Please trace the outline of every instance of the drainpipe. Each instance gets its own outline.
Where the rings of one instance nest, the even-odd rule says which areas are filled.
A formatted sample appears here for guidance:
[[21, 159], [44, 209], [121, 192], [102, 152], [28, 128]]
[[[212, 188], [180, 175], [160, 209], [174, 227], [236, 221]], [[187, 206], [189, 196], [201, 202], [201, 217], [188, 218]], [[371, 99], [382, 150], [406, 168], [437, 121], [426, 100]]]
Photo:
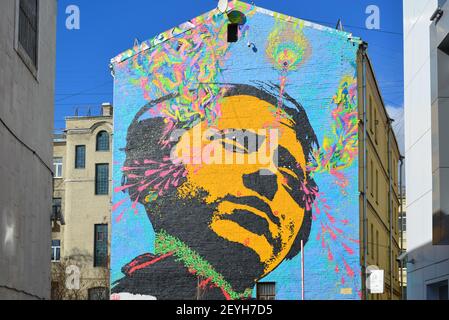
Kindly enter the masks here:
[[392, 130], [391, 124], [394, 120], [393, 121], [390, 117], [387, 121], [388, 129], [388, 163], [389, 185], [389, 195], [388, 199], [389, 203], [389, 247], [390, 262], [389, 264], [390, 270], [390, 300], [393, 300], [393, 259], [392, 244], [393, 236], [392, 232], [393, 228], [392, 205], [391, 206], [392, 198], [392, 191], [393, 193], [392, 184], [392, 178], [391, 180], [392, 175], [391, 142], [391, 128]]
[[363, 270], [364, 278], [363, 276], [364, 283], [362, 284], [364, 287], [364, 299], [368, 301], [368, 289], [366, 284], [367, 274], [367, 250], [368, 246], [367, 239], [368, 230], [367, 215], [367, 153], [367, 112], [366, 108], [367, 96], [366, 87], [367, 89], [366, 76], [366, 52], [368, 45], [365, 41], [360, 46], [362, 56], [363, 76], [362, 74], [363, 80], [363, 153], [364, 151], [363, 160]]
[[[404, 232], [403, 227], [404, 223], [403, 204], [404, 197], [403, 190], [403, 179], [402, 175], [404, 160], [405, 158], [402, 156], [400, 156], [400, 179], [399, 184], [400, 192], [399, 190], [400, 196], [400, 215], [401, 219], [400, 230], [400, 242], [401, 256], [403, 253], [404, 249], [403, 236]], [[404, 260], [400, 260], [401, 268], [401, 273], [400, 271], [401, 280], [400, 278], [401, 284], [401, 298], [403, 301], [405, 296], [404, 293], [404, 283], [403, 278]]]

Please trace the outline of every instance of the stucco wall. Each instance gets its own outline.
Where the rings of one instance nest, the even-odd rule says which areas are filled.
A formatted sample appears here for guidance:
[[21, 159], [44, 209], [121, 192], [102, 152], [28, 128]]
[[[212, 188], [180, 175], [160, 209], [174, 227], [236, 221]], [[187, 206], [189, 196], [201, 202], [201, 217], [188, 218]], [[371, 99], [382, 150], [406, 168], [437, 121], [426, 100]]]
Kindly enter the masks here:
[[[52, 174], [38, 158], [7, 131], [4, 125], [0, 124], [0, 178], [2, 182], [0, 188], [0, 298], [50, 298], [50, 223], [52, 188]], [[16, 1], [2, 1], [0, 5], [0, 117], [15, 135], [39, 155], [48, 168], [52, 168], [52, 142], [54, 82], [55, 64], [56, 1], [40, 1], [39, 28], [39, 55], [37, 80], [23, 62], [15, 50]]]

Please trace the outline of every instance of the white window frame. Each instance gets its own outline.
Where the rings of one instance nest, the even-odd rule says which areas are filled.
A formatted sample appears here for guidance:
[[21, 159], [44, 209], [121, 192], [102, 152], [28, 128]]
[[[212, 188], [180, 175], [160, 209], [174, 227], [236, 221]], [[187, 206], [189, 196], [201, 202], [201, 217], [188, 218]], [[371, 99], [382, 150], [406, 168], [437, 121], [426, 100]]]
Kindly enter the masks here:
[[[51, 246], [54, 258], [54, 259], [50, 260], [53, 262], [60, 262], [61, 260], [61, 240], [56, 239], [52, 239], [52, 246]], [[53, 245], [53, 241], [59, 241], [59, 246], [55, 246]], [[57, 257], [57, 249], [59, 249], [59, 259], [55, 258]]]
[[[63, 158], [61, 157], [55, 157], [53, 160], [54, 174], [54, 178], [62, 178], [63, 176]], [[58, 160], [59, 158], [61, 162], [60, 163], [56, 163], [57, 158]]]

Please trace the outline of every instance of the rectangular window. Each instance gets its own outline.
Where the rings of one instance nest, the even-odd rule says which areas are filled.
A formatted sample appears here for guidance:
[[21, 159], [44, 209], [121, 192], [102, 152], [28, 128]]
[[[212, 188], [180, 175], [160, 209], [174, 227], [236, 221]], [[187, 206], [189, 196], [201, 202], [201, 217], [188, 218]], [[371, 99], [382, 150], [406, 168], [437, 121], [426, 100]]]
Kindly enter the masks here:
[[275, 292], [275, 283], [273, 282], [260, 282], [262, 283], [257, 283], [257, 289], [256, 287], [257, 295], [257, 299], [260, 300], [275, 300], [276, 295]]
[[392, 211], [393, 209], [393, 216], [392, 214], [393, 218], [392, 225], [393, 229], [395, 232], [396, 235], [397, 233], [397, 210], [395, 205], [393, 203]]
[[59, 158], [54, 158], [53, 160], [54, 178], [62, 178], [63, 171], [62, 173], [63, 165], [63, 158], [57, 157]]
[[53, 198], [53, 202], [52, 207], [53, 214], [55, 217], [59, 217], [60, 214], [62, 209], [62, 199], [60, 198]]
[[405, 212], [402, 217], [400, 215], [399, 218], [399, 229], [401, 226], [402, 223], [402, 231], [405, 232], [406, 230], [406, 217]]
[[370, 95], [369, 100], [369, 125], [371, 133], [373, 133], [373, 121], [374, 123], [373, 114], [373, 109], [372, 98]]
[[108, 195], [109, 193], [109, 165], [107, 164], [96, 164], [95, 179], [95, 194], [98, 195]]
[[85, 169], [86, 157], [86, 146], [84, 145], [80, 145], [75, 147], [75, 169]]
[[374, 261], [374, 227], [372, 223], [371, 225], [371, 256]]
[[374, 182], [374, 174], [373, 176], [374, 168], [374, 164], [372, 160], [371, 161], [370, 166], [371, 164], [370, 173], [370, 182], [371, 196], [373, 196], [374, 184], [373, 186]]
[[33, 67], [37, 69], [38, 53], [38, 0], [19, 0], [18, 27], [18, 42], [20, 46], [21, 51], [25, 52], [29, 59], [29, 61]]
[[427, 300], [448, 300], [449, 287], [448, 286], [448, 280], [444, 280], [439, 282], [427, 285]]
[[51, 260], [53, 262], [59, 262], [60, 260], [60, 253], [61, 245], [60, 240], [52, 240]]
[[374, 109], [374, 135], [376, 146], [378, 143], [378, 138], [377, 140], [378, 132], [378, 126], [377, 111], [378, 110]]
[[376, 195], [376, 203], [379, 204], [379, 172], [380, 171], [376, 170], [376, 193], [375, 191]]
[[99, 224], [95, 225], [94, 251], [94, 267], [108, 267], [108, 224]]
[[239, 25], [237, 24], [230, 23], [229, 25], [228, 23], [227, 36], [227, 42], [234, 43], [238, 41], [238, 31]]
[[379, 265], [379, 231], [376, 230], [376, 263], [378, 267]]

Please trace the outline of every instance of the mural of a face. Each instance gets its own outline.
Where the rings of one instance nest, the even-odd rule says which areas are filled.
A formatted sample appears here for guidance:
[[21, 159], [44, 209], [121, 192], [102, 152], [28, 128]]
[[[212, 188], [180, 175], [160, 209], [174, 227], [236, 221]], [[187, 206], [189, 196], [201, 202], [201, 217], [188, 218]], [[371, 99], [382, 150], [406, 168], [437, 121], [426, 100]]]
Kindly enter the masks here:
[[[211, 213], [210, 228], [220, 237], [228, 241], [237, 243], [250, 249], [256, 253], [265, 267], [264, 272], [266, 274], [273, 270], [288, 254], [302, 225], [305, 210], [294, 197], [293, 189], [300, 190], [300, 184], [305, 178], [306, 158], [301, 144], [297, 139], [293, 121], [286, 117], [278, 116], [273, 111], [276, 107], [254, 96], [239, 95], [224, 98], [221, 104], [221, 115], [213, 129], [222, 133], [234, 133], [236, 137], [244, 133], [250, 140], [252, 135], [258, 136], [260, 146], [251, 148], [241, 144], [241, 139], [230, 140], [230, 134], [221, 136], [211, 141], [203, 140], [202, 150], [208, 145], [217, 153], [221, 153], [224, 159], [233, 157], [233, 153], [242, 154], [243, 164], [187, 164], [187, 180], [180, 188], [181, 192], [180, 196], [193, 194], [198, 190], [204, 190], [206, 194], [202, 199], [206, 204], [217, 203], [216, 210]], [[177, 146], [194, 145], [192, 139], [199, 127], [203, 133], [209, 129], [208, 121], [202, 121], [186, 132]], [[284, 161], [279, 168], [273, 168], [274, 173], [267, 168], [267, 164], [260, 161], [267, 155], [277, 157], [280, 148], [283, 156], [287, 157], [288, 161]], [[270, 132], [277, 132], [278, 144], [270, 141]], [[270, 126], [279, 131], [268, 131]], [[251, 156], [257, 161], [249, 161]]]
[[[206, 260], [238, 290], [250, 288], [259, 279], [273, 271], [284, 259], [293, 257], [299, 252], [301, 240], [307, 242], [311, 223], [310, 205], [314, 199], [307, 189], [317, 188], [306, 170], [312, 148], [317, 142], [304, 110], [299, 104], [287, 95], [283, 97], [284, 102], [280, 108], [279, 98], [265, 90], [247, 85], [227, 85], [220, 101], [220, 115], [212, 125], [207, 119], [201, 119], [190, 125], [178, 139], [162, 146], [161, 137], [167, 134], [167, 126], [173, 130], [176, 126], [168, 125], [163, 117], [146, 118], [142, 117], [155, 105], [177, 98], [170, 96], [145, 106], [137, 115], [128, 132], [127, 158], [125, 166], [130, 168], [146, 161], [150, 165], [126, 172], [127, 184], [132, 185], [134, 177], [140, 177], [152, 170], [151, 163], [166, 161], [170, 152], [179, 155], [186, 146], [193, 146], [196, 132], [206, 132], [212, 128], [214, 133], [221, 133], [211, 138], [204, 134], [199, 150], [209, 148], [213, 151], [211, 156], [217, 158], [218, 151], [222, 160], [240, 156], [242, 163], [224, 163], [217, 161], [210, 163], [181, 163], [182, 172], [173, 169], [164, 175], [174, 174], [184, 176], [179, 182], [161, 191], [155, 199], [148, 201], [148, 197], [138, 197], [137, 193], [152, 194], [155, 183], [161, 189], [159, 179], [147, 184], [142, 183], [128, 190], [132, 200], [141, 202], [145, 207], [156, 233], [162, 230], [180, 240]], [[257, 141], [256, 145], [241, 143], [241, 135]], [[269, 157], [269, 163], [261, 161]]]
[[[298, 299], [302, 297], [301, 270], [305, 270], [307, 299], [361, 299], [360, 247], [359, 130], [357, 56], [361, 40], [351, 34], [274, 12], [238, 1], [230, 1], [228, 15], [212, 10], [124, 52], [112, 60], [114, 72], [114, 193], [112, 210], [111, 273], [112, 292], [148, 296], [160, 299], [244, 299], [256, 297], [255, 282], [275, 282], [276, 299]], [[229, 15], [233, 11], [245, 17], [238, 27], [238, 42], [228, 42]], [[300, 260], [301, 240], [304, 244], [304, 266]]]

